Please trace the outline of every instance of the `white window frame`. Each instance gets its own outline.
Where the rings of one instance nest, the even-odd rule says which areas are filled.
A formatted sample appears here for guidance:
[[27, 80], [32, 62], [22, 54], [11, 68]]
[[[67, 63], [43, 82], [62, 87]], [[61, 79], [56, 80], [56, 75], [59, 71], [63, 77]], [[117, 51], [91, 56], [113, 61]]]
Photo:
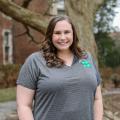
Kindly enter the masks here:
[[[57, 14], [64, 14], [65, 10], [64, 0], [59, 0], [57, 3]], [[62, 11], [62, 13], [58, 12], [61, 11]]]
[[[9, 29], [4, 29], [2, 33], [3, 43], [3, 64], [6, 64], [4, 65], [9, 64], [13, 64], [13, 40], [12, 31]], [[5, 56], [6, 57], [5, 49], [6, 45], [6, 39], [5, 41], [6, 37], [5, 35], [7, 31], [8, 35], [8, 45], [9, 49], [8, 54], [8, 60], [6, 60]]]
[[[65, 4], [64, 6], [64, 0], [53, 0], [53, 2], [50, 9], [49, 13], [52, 15], [64, 14], [65, 8], [64, 9]], [[63, 13], [59, 13], [59, 11], [63, 11]]]

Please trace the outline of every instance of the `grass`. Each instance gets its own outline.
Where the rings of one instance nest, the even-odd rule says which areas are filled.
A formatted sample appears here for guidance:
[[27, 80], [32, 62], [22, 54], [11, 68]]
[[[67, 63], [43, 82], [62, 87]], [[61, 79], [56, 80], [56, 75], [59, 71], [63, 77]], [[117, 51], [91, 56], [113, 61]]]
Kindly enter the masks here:
[[16, 99], [16, 88], [15, 87], [13, 88], [8, 88], [0, 89], [0, 102], [4, 102], [11, 101]]

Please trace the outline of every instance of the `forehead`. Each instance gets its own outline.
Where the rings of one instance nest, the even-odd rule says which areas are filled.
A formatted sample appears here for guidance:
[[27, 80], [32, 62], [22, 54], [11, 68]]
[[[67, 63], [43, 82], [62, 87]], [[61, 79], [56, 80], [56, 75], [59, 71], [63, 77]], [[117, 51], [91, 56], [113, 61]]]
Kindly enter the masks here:
[[71, 31], [72, 27], [71, 24], [66, 20], [61, 20], [63, 21], [58, 21], [55, 26], [54, 30], [59, 30], [70, 29]]

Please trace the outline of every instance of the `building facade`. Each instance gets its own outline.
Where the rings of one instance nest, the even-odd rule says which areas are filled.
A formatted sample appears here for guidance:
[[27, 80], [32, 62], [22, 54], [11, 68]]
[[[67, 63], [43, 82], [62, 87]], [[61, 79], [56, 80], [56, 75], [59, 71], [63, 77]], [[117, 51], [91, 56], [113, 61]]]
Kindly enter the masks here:
[[[39, 43], [44, 37], [41, 33], [30, 28], [28, 29], [25, 28], [27, 27], [11, 18], [0, 12], [0, 64], [22, 64], [26, 58], [27, 57], [32, 53], [39, 50], [38, 44], [37, 44], [31, 40], [32, 38]], [[25, 1], [26, 0], [14, 0], [15, 3], [21, 6], [27, 7], [27, 9], [28, 9], [41, 14], [45, 14], [48, 13], [50, 18], [52, 15], [63, 14], [64, 12], [64, 0], [58, 0], [60, 1], [53, 0], [52, 4], [47, 1], [49, 0], [33, 0], [28, 3], [30, 4], [26, 4]], [[25, 32], [29, 32], [31, 36], [30, 36]]]

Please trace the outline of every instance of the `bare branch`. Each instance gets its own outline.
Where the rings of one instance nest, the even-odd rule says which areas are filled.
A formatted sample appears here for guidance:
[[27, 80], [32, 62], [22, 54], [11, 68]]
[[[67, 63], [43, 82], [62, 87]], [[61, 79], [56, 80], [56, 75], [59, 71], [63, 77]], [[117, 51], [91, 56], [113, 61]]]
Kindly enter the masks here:
[[48, 0], [48, 7], [46, 11], [45, 10], [44, 15], [50, 15], [49, 12], [52, 7], [53, 4], [58, 2], [60, 0]]
[[30, 30], [28, 26], [24, 25], [25, 29], [26, 29], [26, 33], [30, 39], [30, 41], [34, 42], [34, 43], [38, 44], [40, 43], [36, 41], [30, 32]]
[[30, 32], [30, 30], [28, 26], [24, 25], [24, 26], [26, 30], [26, 31], [23, 32], [14, 36], [15, 37], [19, 37], [27, 34], [30, 39], [30, 41], [34, 42], [34, 43], [38, 44], [40, 43], [36, 41]]
[[53, 3], [52, 2], [48, 2], [48, 7], [46, 11], [45, 10], [44, 15], [49, 15], [50, 8], [51, 8]]
[[[28, 26], [26, 25], [24, 25], [24, 26], [26, 30], [25, 32], [21, 33], [14, 37], [20, 37], [18, 36], [26, 35], [27, 34], [30, 39], [30, 41], [34, 42], [34, 43], [38, 44], [37, 40], [36, 42], [35, 40], [31, 33], [30, 34], [30, 30]], [[32, 0], [24, 0], [22, 6], [24, 8], [28, 8], [29, 5]]]
[[40, 14], [35, 13], [31, 11], [21, 7], [18, 5], [14, 3], [9, 0], [0, 0], [0, 11], [9, 16], [10, 16], [17, 21], [18, 21], [38, 31], [42, 33], [43, 34], [45, 34], [46, 28], [48, 24], [48, 19], [44, 18], [46, 17]]
[[22, 36], [26, 34], [26, 31], [19, 34], [13, 36], [15, 37], [19, 37]]

